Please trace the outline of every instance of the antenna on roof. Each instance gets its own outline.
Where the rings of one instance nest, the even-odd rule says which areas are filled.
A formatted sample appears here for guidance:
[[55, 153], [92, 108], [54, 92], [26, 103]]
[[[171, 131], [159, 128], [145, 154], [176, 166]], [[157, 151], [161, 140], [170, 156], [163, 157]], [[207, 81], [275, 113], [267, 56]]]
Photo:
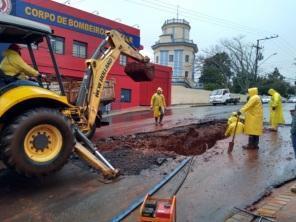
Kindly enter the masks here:
[[92, 14], [99, 15], [99, 11], [97, 10], [93, 11], [92, 10]]
[[64, 4], [69, 5], [71, 5], [71, 0], [66, 0], [64, 3]]

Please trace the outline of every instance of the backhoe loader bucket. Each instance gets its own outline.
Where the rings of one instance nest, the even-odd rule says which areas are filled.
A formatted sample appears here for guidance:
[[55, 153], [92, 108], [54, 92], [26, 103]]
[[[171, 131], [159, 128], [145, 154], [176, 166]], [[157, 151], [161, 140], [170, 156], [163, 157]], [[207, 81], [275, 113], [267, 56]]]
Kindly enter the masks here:
[[125, 70], [126, 74], [136, 82], [148, 81], [152, 81], [154, 77], [154, 65], [150, 63], [143, 63], [131, 62], [133, 63], [129, 63], [125, 66]]

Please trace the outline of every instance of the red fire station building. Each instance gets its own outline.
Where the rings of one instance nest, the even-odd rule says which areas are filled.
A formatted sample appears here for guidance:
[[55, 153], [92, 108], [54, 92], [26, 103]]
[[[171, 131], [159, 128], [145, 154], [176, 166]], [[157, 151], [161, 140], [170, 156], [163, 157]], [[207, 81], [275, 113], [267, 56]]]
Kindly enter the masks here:
[[[49, 25], [54, 31], [53, 47], [59, 68], [61, 73], [65, 79], [73, 79], [80, 80], [83, 76], [85, 68], [84, 60], [90, 57], [99, 44], [105, 37], [105, 30], [115, 29], [121, 32], [129, 43], [135, 47], [140, 49], [140, 30], [136, 28], [119, 23], [87, 12], [52, 1], [46, 0], [2, 0], [2, 10], [13, 15], [43, 23]], [[115, 94], [116, 98], [112, 105], [112, 110], [121, 109], [138, 106], [145, 106], [150, 105], [150, 98], [158, 86], [163, 87], [168, 106], [171, 102], [171, 68], [163, 66], [156, 65], [155, 69], [156, 71], [154, 80], [150, 82], [144, 82], [138, 83], [129, 78], [124, 72], [124, 68], [129, 59], [125, 56], [121, 54], [120, 58], [113, 67], [108, 77], [109, 80], [114, 80], [115, 86]], [[47, 49], [41, 44], [34, 49], [40, 73], [53, 74], [54, 71], [48, 55]], [[31, 62], [28, 53], [24, 52], [23, 57], [29, 63]]]

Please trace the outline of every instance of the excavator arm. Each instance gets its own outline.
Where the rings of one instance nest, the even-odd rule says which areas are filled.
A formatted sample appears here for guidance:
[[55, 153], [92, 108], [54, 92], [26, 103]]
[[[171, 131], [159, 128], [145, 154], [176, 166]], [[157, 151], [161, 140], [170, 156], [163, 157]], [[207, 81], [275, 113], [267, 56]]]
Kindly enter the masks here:
[[[83, 129], [89, 130], [95, 127], [100, 101], [107, 76], [114, 64], [121, 54], [125, 55], [132, 58], [140, 63], [144, 64], [143, 69], [148, 69], [147, 73], [151, 74], [151, 66], [146, 66], [149, 62], [149, 58], [144, 56], [126, 42], [119, 32], [112, 30], [106, 33], [107, 35], [106, 39], [99, 45], [91, 59], [86, 60], [87, 69], [81, 85], [76, 104], [78, 112], [75, 114], [81, 117], [79, 119], [85, 120], [75, 124], [75, 134], [78, 141], [75, 145], [75, 153], [87, 162], [94, 168], [102, 171], [104, 176], [108, 178], [113, 178], [118, 175], [119, 171], [112, 166], [98, 151], [87, 137], [83, 133]], [[143, 76], [145, 81], [150, 78], [145, 77], [145, 70], [135, 69], [135, 73], [130, 72], [132, 79], [135, 75], [137, 80], [141, 79], [138, 74]]]
[[[114, 30], [106, 32], [107, 36], [106, 39], [102, 42], [95, 52], [91, 59], [88, 59], [86, 62], [87, 70], [82, 83], [78, 97], [76, 105], [80, 107], [84, 110], [84, 115], [87, 120], [87, 128], [90, 129], [94, 126], [97, 117], [99, 106], [100, 101], [107, 76], [114, 64], [122, 53], [125, 55], [132, 58], [140, 63], [148, 64], [150, 60], [148, 57], [144, 56], [138, 52], [138, 50], [129, 45], [118, 31]], [[140, 72], [141, 75], [145, 75], [144, 72]]]

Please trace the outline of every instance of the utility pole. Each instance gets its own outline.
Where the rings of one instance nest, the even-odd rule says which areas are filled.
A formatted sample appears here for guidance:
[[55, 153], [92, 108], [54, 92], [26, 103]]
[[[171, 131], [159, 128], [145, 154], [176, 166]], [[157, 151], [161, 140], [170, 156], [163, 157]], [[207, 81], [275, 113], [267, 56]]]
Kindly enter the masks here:
[[278, 35], [273, 35], [275, 36], [266, 37], [261, 39], [257, 39], [257, 45], [253, 47], [257, 48], [256, 49], [256, 53], [255, 64], [255, 76], [257, 79], [258, 66], [259, 54], [259, 50], [263, 48], [259, 46], [260, 41], [270, 40], [271, 39], [277, 38], [280, 36]]

